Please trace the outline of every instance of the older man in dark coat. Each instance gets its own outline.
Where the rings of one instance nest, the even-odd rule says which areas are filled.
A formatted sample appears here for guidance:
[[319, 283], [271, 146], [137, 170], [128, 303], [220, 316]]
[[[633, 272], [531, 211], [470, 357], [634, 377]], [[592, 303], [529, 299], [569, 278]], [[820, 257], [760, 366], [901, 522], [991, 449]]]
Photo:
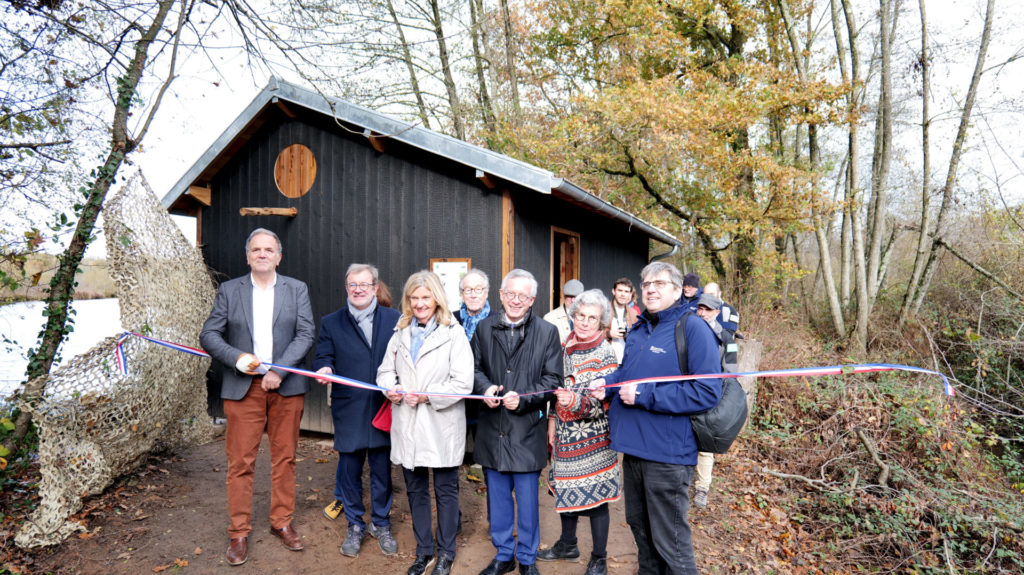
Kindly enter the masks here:
[[[515, 268], [504, 277], [501, 288], [502, 311], [481, 321], [472, 340], [475, 362], [474, 393], [495, 397], [484, 401], [480, 411], [474, 457], [486, 471], [492, 542], [496, 548], [496, 556], [480, 575], [499, 575], [515, 570], [517, 558], [521, 574], [534, 575], [538, 573], [535, 563], [539, 541], [538, 486], [539, 474], [547, 462], [546, 410], [551, 394], [521, 395], [561, 387], [563, 374], [562, 351], [557, 328], [530, 312], [537, 290], [537, 282], [530, 272]], [[512, 528], [517, 527], [518, 545]]]
[[[397, 553], [397, 545], [391, 532], [389, 516], [392, 504], [392, 488], [390, 454], [390, 435], [372, 426], [372, 419], [386, 399], [381, 393], [334, 383], [331, 390], [331, 407], [334, 426], [334, 448], [339, 452], [334, 501], [324, 509], [324, 515], [333, 520], [343, 511], [348, 523], [346, 537], [341, 547], [341, 553], [347, 556], [357, 556], [366, 533], [376, 537], [381, 551], [389, 555]], [[373, 265], [351, 264], [346, 274], [347, 305], [337, 311], [322, 318], [313, 368], [320, 373], [334, 374], [363, 382], [373, 383], [400, 314], [396, 310], [378, 305], [375, 295], [379, 272]], [[365, 507], [363, 502], [362, 469], [368, 459], [370, 468], [371, 522], [364, 522]]]

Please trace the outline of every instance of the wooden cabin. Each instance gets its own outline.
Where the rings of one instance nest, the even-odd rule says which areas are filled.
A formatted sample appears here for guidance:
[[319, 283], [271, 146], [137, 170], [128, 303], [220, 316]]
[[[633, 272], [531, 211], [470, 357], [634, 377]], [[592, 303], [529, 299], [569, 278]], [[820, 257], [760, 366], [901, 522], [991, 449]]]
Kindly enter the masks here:
[[[682, 244], [674, 237], [541, 168], [341, 100], [327, 99], [318, 93], [274, 78], [162, 199], [170, 213], [195, 217], [198, 243], [218, 282], [248, 273], [243, 241], [257, 226], [276, 231], [284, 245], [283, 260], [278, 272], [307, 282], [317, 326], [321, 317], [345, 305], [344, 271], [351, 262], [376, 264], [398, 303], [405, 280], [411, 273], [434, 266], [456, 273], [467, 266], [485, 270], [491, 281], [490, 303], [493, 310], [499, 307], [497, 289], [504, 274], [516, 267], [531, 271], [540, 283], [534, 311], [544, 314], [560, 302], [563, 282], [573, 278], [610, 293], [614, 280], [624, 275], [636, 279], [652, 251], [664, 253]], [[332, 423], [325, 386], [313, 385], [306, 401], [302, 429], [332, 433]], [[220, 415], [219, 374], [214, 368], [209, 383], [211, 413]]]

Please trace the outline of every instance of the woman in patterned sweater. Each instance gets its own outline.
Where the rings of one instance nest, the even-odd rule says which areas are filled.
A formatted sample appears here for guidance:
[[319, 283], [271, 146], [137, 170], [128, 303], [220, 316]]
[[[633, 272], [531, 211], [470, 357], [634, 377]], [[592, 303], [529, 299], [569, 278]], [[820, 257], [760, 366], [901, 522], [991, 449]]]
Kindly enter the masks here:
[[588, 389], [590, 381], [607, 376], [618, 367], [613, 349], [605, 336], [611, 314], [609, 302], [600, 290], [590, 290], [578, 295], [568, 312], [573, 321], [573, 330], [566, 342], [563, 356], [565, 379], [565, 387], [556, 391], [557, 404], [548, 424], [549, 441], [552, 447], [552, 460], [549, 471], [549, 488], [556, 497], [556, 509], [561, 519], [561, 536], [551, 548], [539, 550], [538, 560], [574, 559], [579, 557], [576, 530], [579, 516], [590, 517], [593, 548], [585, 575], [602, 575], [607, 573], [606, 548], [610, 524], [608, 503], [620, 499], [620, 479], [617, 454], [610, 449], [609, 426], [603, 402], [590, 396]]

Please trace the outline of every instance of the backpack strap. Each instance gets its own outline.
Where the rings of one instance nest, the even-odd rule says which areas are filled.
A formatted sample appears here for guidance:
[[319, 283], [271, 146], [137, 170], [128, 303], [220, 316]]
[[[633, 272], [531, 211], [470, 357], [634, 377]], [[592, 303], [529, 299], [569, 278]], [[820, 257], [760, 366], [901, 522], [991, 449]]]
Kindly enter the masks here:
[[688, 354], [686, 337], [685, 332], [685, 324], [689, 316], [693, 315], [693, 312], [686, 312], [677, 322], [675, 326], [675, 339], [677, 351], [677, 355], [681, 374], [685, 375], [689, 375], [688, 362]]

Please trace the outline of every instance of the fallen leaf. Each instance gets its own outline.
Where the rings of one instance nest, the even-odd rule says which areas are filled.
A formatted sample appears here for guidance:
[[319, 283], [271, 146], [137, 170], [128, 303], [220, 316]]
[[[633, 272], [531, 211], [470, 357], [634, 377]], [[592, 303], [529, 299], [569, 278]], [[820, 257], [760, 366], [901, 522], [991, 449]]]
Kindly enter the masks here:
[[176, 558], [174, 563], [177, 567], [182, 568], [188, 567], [188, 561], [183, 559], [177, 558]]
[[127, 552], [124, 552], [120, 554], [115, 558], [122, 560], [128, 560], [131, 558], [131, 554]]
[[173, 562], [172, 564], [169, 564], [155, 567], [151, 570], [155, 573], [159, 573], [164, 571], [174, 566]]
[[78, 538], [84, 540], [89, 539], [95, 536], [95, 532], [84, 532], [86, 533], [82, 533], [78, 534]]
[[316, 501], [318, 500], [318, 496], [317, 494], [313, 494], [308, 496], [304, 499], [307, 501]]
[[316, 458], [314, 462], [320, 464], [327, 463], [330, 461], [326, 458]]
[[201, 555], [202, 553], [202, 548], [200, 547], [196, 547], [196, 548], [194, 551], [194, 555]]

